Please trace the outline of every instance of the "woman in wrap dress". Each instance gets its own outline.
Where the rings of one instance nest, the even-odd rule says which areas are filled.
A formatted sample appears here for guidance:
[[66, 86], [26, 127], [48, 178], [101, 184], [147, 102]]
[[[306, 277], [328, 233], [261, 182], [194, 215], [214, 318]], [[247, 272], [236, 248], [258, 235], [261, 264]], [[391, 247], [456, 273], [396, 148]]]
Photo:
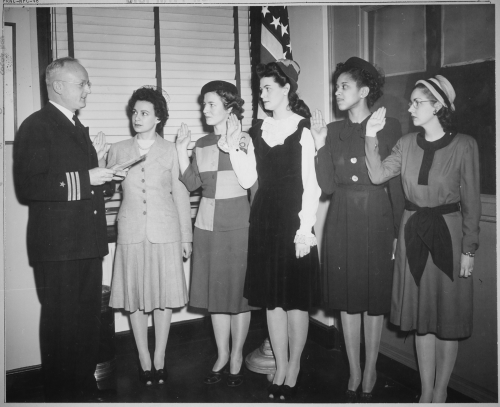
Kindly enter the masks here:
[[376, 185], [401, 174], [405, 198], [405, 210], [402, 218], [397, 245], [390, 320], [404, 331], [416, 330], [416, 348], [422, 388], [420, 402], [446, 402], [448, 383], [455, 364], [458, 350], [458, 339], [467, 338], [472, 334], [472, 302], [474, 255], [478, 247], [479, 221], [481, 212], [478, 149], [476, 141], [470, 136], [457, 133], [452, 124], [455, 92], [449, 81], [441, 75], [418, 81], [412, 92], [409, 109], [414, 125], [423, 128], [423, 132], [407, 134], [400, 139], [389, 156], [382, 161], [378, 149], [378, 132], [383, 129], [385, 122], [385, 109], [381, 108], [373, 114], [367, 125], [366, 139], [366, 160], [370, 178]]

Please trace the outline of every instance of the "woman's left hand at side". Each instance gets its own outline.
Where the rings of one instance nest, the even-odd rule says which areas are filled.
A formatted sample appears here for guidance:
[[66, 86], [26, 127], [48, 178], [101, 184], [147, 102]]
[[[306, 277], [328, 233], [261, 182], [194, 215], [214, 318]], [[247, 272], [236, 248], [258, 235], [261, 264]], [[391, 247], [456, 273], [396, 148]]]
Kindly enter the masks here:
[[227, 131], [226, 136], [228, 145], [230, 150], [236, 149], [238, 148], [242, 132], [241, 123], [238, 119], [235, 114], [230, 114], [227, 121]]
[[300, 258], [305, 256], [310, 253], [310, 247], [308, 244], [300, 243], [295, 243], [296, 255], [297, 258]]
[[366, 127], [366, 137], [375, 137], [377, 132], [378, 132], [384, 128], [386, 120], [386, 107], [381, 107], [374, 112], [371, 116], [367, 122]]
[[391, 258], [391, 260], [394, 260], [395, 259], [395, 255], [397, 246], [397, 239], [394, 239], [393, 242], [393, 248]]
[[183, 257], [187, 259], [191, 256], [192, 250], [192, 243], [190, 242], [184, 242], [183, 241], [182, 246]]
[[464, 254], [461, 254], [461, 261], [460, 272], [459, 277], [467, 278], [471, 276], [474, 266], [474, 257], [471, 257]]
[[109, 150], [111, 146], [110, 144], [106, 144], [105, 135], [103, 132], [99, 132], [92, 142], [93, 145], [97, 154], [98, 160], [98, 161], [102, 160], [105, 156], [105, 155]]

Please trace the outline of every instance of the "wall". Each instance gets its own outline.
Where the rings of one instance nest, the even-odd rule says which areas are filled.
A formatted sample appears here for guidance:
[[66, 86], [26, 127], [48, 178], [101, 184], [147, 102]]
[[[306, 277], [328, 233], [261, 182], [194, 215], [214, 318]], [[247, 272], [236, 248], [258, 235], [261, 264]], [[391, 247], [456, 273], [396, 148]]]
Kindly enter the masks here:
[[[12, 175], [12, 144], [7, 144], [3, 152], [4, 156], [5, 186], [5, 293], [5, 326], [6, 332], [5, 353], [6, 357], [5, 364], [6, 370], [21, 367], [35, 365], [40, 363], [38, 331], [40, 312], [40, 304], [36, 293], [33, 272], [28, 263], [26, 244], [26, 229], [28, 214], [28, 208], [18, 203], [14, 191]], [[35, 9], [13, 9], [5, 8], [4, 13], [4, 21], [16, 23], [17, 89], [18, 89], [17, 106], [18, 124], [34, 111], [40, 109], [40, 101], [38, 79], [38, 64], [36, 44], [36, 28]]]

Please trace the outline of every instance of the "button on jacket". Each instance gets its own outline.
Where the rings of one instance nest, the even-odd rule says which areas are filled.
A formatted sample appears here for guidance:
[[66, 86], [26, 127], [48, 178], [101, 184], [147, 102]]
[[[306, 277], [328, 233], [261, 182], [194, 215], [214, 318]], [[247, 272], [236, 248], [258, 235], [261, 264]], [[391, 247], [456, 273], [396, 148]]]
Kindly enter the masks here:
[[17, 194], [21, 201], [29, 204], [29, 217], [27, 235], [29, 262], [75, 260], [102, 257], [108, 253], [105, 212], [103, 196], [106, 192], [112, 194], [112, 183], [99, 186], [90, 186], [89, 170], [98, 166], [97, 155], [88, 134], [88, 128], [79, 129], [60, 111], [49, 102], [45, 107], [29, 116], [21, 125], [14, 143], [14, 177]]
[[[189, 192], [179, 180], [179, 167], [177, 155], [174, 144], [157, 135], [156, 140], [151, 147], [145, 160], [131, 167], [126, 178], [122, 183], [123, 193], [123, 198], [118, 215], [118, 244], [127, 244], [140, 243], [146, 238], [152, 243], [192, 242], [192, 226], [190, 214]], [[108, 168], [140, 156], [138, 144], [135, 137], [112, 145], [108, 155]]]

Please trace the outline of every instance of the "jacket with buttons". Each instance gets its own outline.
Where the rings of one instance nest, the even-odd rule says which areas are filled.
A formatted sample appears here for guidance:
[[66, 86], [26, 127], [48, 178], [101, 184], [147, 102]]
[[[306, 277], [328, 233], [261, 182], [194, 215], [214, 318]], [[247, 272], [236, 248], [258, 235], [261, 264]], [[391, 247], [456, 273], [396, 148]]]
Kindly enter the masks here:
[[[179, 164], [174, 144], [158, 136], [148, 152], [146, 159], [131, 167], [125, 179], [122, 183], [123, 198], [118, 215], [118, 244], [130, 244], [143, 242], [146, 238], [152, 243], [192, 242], [192, 229], [189, 194], [186, 188], [179, 180]], [[108, 168], [140, 156], [139, 148], [136, 137], [112, 145], [109, 152], [107, 164]]]
[[104, 257], [108, 252], [106, 221], [103, 195], [107, 192], [112, 193], [112, 183], [99, 186], [90, 185], [89, 170], [98, 166], [97, 155], [88, 134], [88, 128], [80, 130], [60, 111], [49, 102], [45, 107], [29, 116], [20, 127], [14, 143], [14, 179], [16, 190], [20, 201], [29, 205], [29, 216], [27, 234], [27, 245], [30, 262], [49, 261], [61, 261]]

